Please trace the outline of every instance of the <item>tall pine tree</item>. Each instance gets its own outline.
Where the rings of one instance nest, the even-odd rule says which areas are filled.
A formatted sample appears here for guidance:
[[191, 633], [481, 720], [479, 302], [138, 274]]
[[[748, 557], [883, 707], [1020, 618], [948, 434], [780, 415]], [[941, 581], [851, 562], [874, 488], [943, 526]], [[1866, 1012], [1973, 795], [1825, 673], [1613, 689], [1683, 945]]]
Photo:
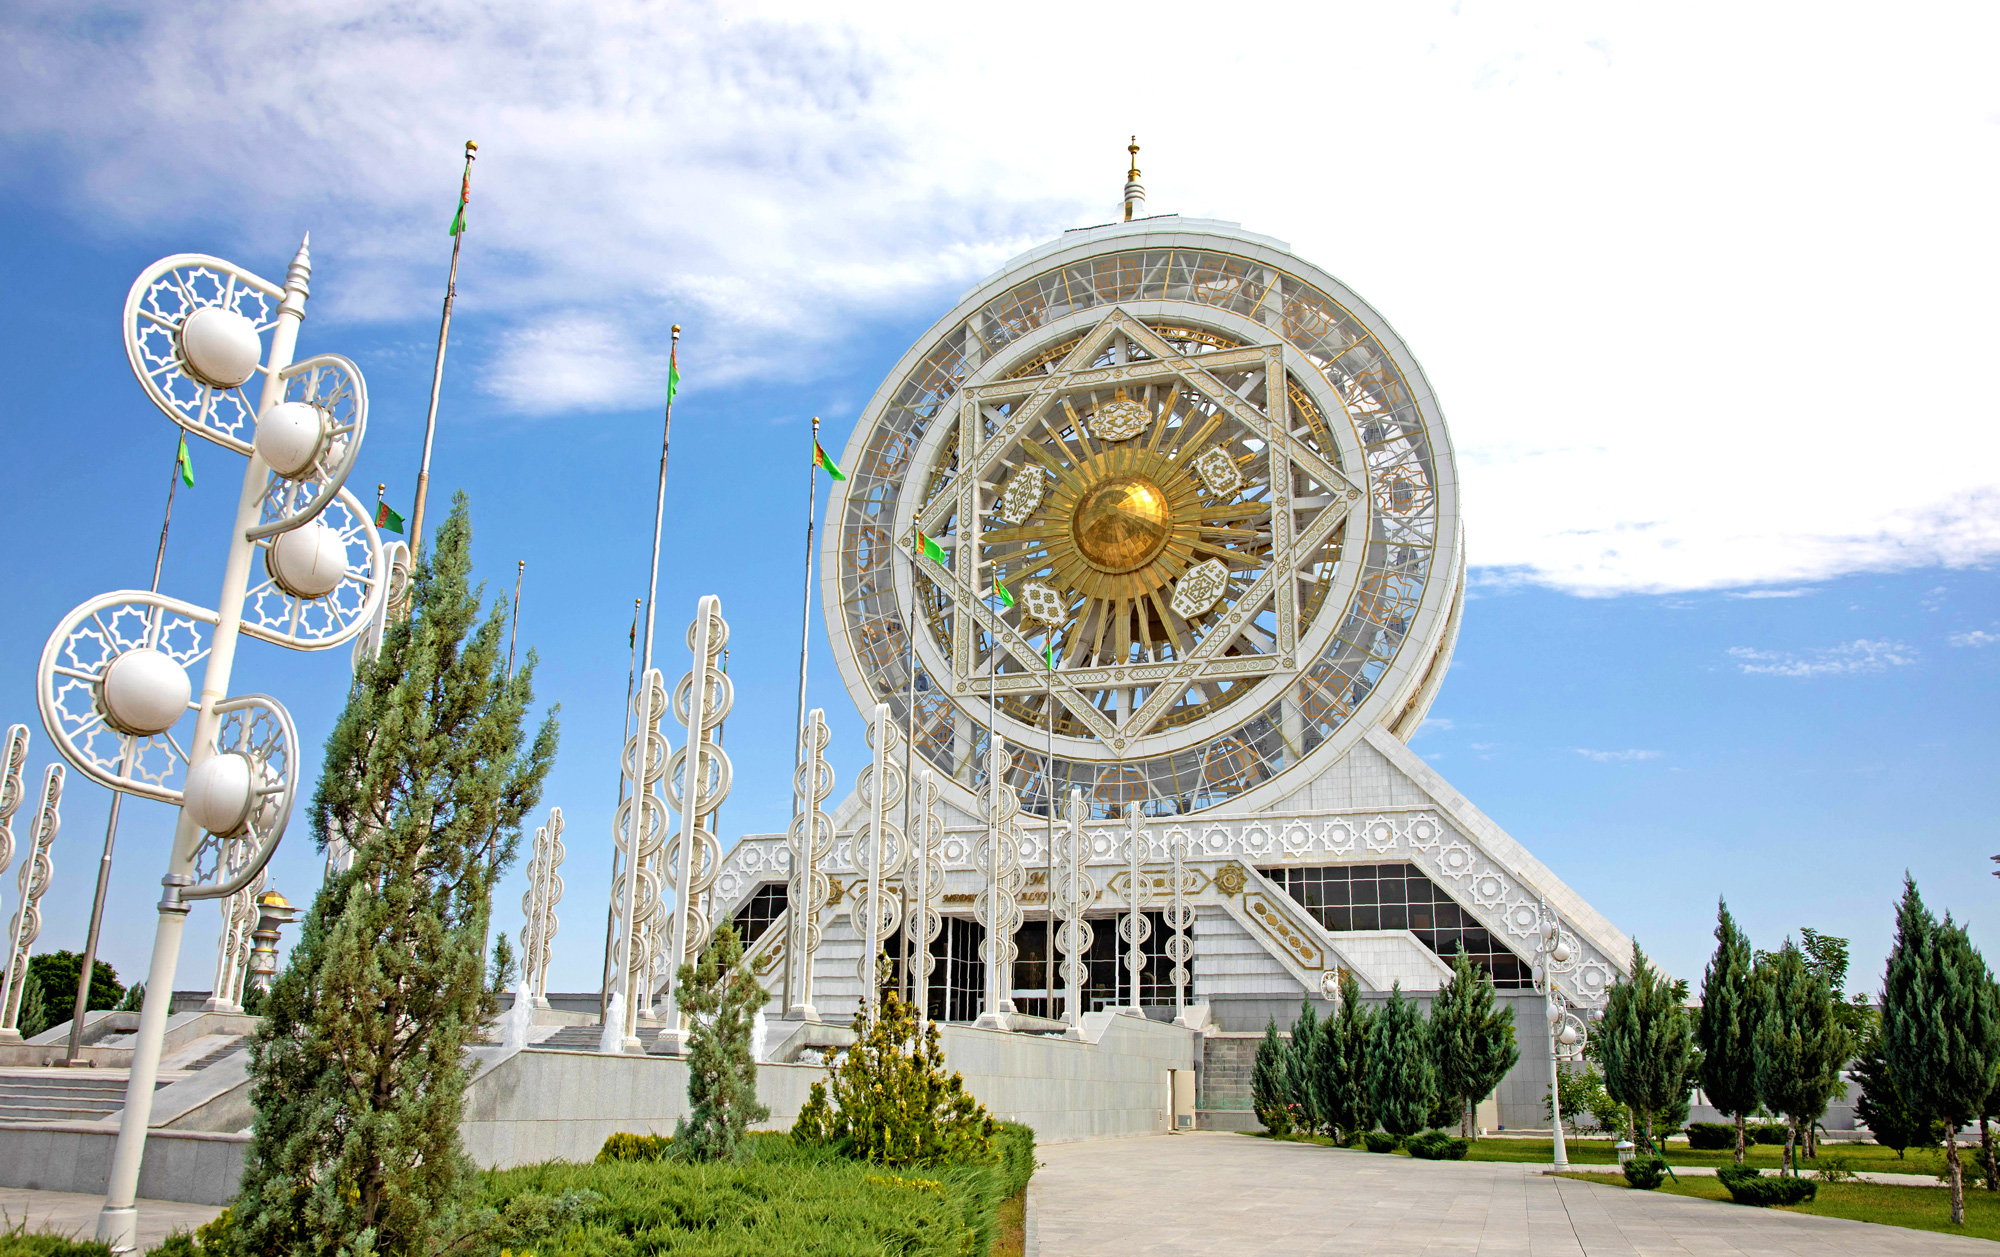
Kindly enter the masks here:
[[1924, 905], [1912, 879], [1906, 874], [1905, 892], [1897, 911], [1896, 936], [1886, 968], [1881, 1003], [1882, 1031], [1886, 1060], [1895, 1088], [1913, 1110], [1942, 1119], [1951, 1192], [1951, 1215], [1954, 1225], [1964, 1224], [1963, 1172], [1956, 1131], [1979, 1115], [1991, 1090], [2000, 1044], [1996, 1044], [1995, 990], [1985, 965], [1963, 930], [1948, 917], [1940, 924]]
[[1876, 1143], [1896, 1150], [1900, 1160], [1909, 1147], [1933, 1147], [1943, 1142], [1942, 1126], [1937, 1120], [1914, 1109], [1896, 1086], [1887, 1063], [1881, 1030], [1878, 1025], [1869, 1029], [1856, 1056], [1854, 1076], [1862, 1091], [1856, 1101], [1856, 1117], [1869, 1129]]
[[1324, 1123], [1320, 1111], [1317, 1081], [1322, 1055], [1322, 1036], [1316, 1011], [1308, 998], [1302, 998], [1300, 1012], [1293, 1022], [1286, 1057], [1287, 1088], [1291, 1102], [1296, 1108], [1297, 1122], [1307, 1134], [1315, 1131]]
[[1434, 1106], [1439, 1084], [1427, 1023], [1414, 1000], [1405, 998], [1396, 982], [1388, 1002], [1374, 1014], [1368, 1050], [1371, 1099], [1378, 1122], [1390, 1134], [1406, 1137], [1425, 1129]]
[[1339, 976], [1339, 1004], [1334, 1013], [1322, 1022], [1323, 1060], [1320, 1082], [1320, 1110], [1331, 1134], [1347, 1140], [1376, 1126], [1372, 1099], [1368, 1053], [1373, 1017], [1360, 998], [1358, 983], [1352, 972], [1342, 967]]
[[1760, 1012], [1753, 1040], [1756, 1089], [1764, 1104], [1789, 1118], [1783, 1162], [1796, 1175], [1796, 1146], [1804, 1140], [1804, 1132], [1821, 1117], [1841, 1083], [1841, 1071], [1855, 1047], [1836, 1009], [1836, 1001], [1822, 973], [1814, 969], [1788, 937], [1780, 951], [1759, 967], [1756, 977]]
[[479, 620], [482, 589], [471, 586], [469, 509], [460, 493], [425, 562], [413, 572], [410, 616], [390, 622], [379, 657], [361, 660], [348, 704], [330, 737], [311, 815], [320, 846], [336, 835], [355, 845], [353, 865], [322, 884], [285, 971], [276, 979], [252, 1047], [252, 1136], [235, 1213], [242, 1251], [268, 1256], [435, 1252], [462, 1226], [477, 1190], [473, 1168], [458, 1142], [468, 1048], [498, 1005], [481, 972], [492, 886], [513, 857], [522, 821], [537, 804], [558, 743], [553, 710], [527, 744], [522, 723], [532, 695], [535, 654], [511, 679], [507, 676], [504, 601]]
[[1734, 1119], [1736, 1130], [1735, 1162], [1741, 1165], [1746, 1153], [1746, 1117], [1760, 1106], [1755, 1080], [1755, 1060], [1752, 1041], [1757, 1022], [1756, 993], [1752, 983], [1753, 953], [1747, 937], [1739, 930], [1724, 902], [1719, 900], [1715, 951], [1704, 974], [1701, 1007], [1696, 1018], [1695, 1037], [1703, 1053], [1699, 1081], [1711, 1106]]
[[742, 946], [732, 925], [722, 923], [701, 953], [698, 965], [681, 965], [677, 979], [681, 1006], [693, 1023], [687, 1050], [690, 1114], [678, 1121], [673, 1141], [676, 1154], [695, 1160], [715, 1160], [733, 1157], [749, 1123], [769, 1117], [769, 1109], [757, 1099], [757, 1071], [751, 1044], [754, 1012], [770, 998], [743, 959]]
[[1453, 976], [1433, 1002], [1430, 1015], [1430, 1029], [1437, 1062], [1440, 1093], [1454, 1104], [1462, 1135], [1473, 1136], [1473, 1107], [1493, 1091], [1519, 1058], [1511, 1012], [1497, 1005], [1490, 972], [1472, 965], [1462, 945], [1453, 959]]
[[1267, 1020], [1267, 1030], [1256, 1051], [1252, 1069], [1252, 1106], [1259, 1120], [1273, 1136], [1289, 1134], [1292, 1126], [1290, 1105], [1289, 1048], [1276, 1027], [1274, 1017]]
[[1631, 981], [1615, 984], [1595, 1037], [1603, 1066], [1605, 1087], [1612, 1098], [1633, 1110], [1643, 1154], [1656, 1155], [1653, 1135], [1655, 1114], [1670, 1110], [1692, 1085], [1700, 1060], [1693, 1042], [1693, 1023], [1685, 1007], [1686, 982], [1669, 980], [1650, 964], [1635, 941]]

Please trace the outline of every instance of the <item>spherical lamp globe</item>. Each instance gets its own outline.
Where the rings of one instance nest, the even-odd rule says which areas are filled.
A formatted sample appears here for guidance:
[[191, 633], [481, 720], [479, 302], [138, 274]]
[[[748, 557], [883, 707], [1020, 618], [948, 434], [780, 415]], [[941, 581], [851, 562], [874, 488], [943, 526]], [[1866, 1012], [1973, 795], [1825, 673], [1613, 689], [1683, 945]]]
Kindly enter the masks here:
[[170, 729], [187, 710], [191, 694], [191, 682], [185, 670], [165, 653], [151, 648], [135, 648], [121, 653], [108, 664], [97, 684], [97, 704], [109, 725], [119, 733], [147, 738]]
[[254, 803], [253, 785], [255, 774], [250, 759], [239, 751], [216, 753], [190, 769], [183, 793], [185, 809], [191, 818], [206, 831], [224, 837], [234, 836], [245, 829]]
[[256, 450], [278, 474], [289, 479], [299, 479], [310, 472], [324, 447], [328, 428], [326, 411], [311, 402], [291, 401], [275, 405], [257, 420], [254, 442]]
[[1579, 1040], [1579, 1032], [1573, 1024], [1565, 1024], [1559, 1030], [1556, 1037], [1558, 1042], [1565, 1047], [1574, 1046]]
[[347, 572], [347, 555], [345, 543], [336, 531], [320, 520], [313, 521], [277, 536], [265, 552], [265, 567], [278, 586], [289, 595], [309, 600], [324, 597], [340, 585]]
[[177, 331], [181, 357], [189, 375], [216, 388], [233, 389], [247, 382], [254, 374], [263, 352], [254, 323], [240, 313], [218, 306], [205, 306], [190, 312]]

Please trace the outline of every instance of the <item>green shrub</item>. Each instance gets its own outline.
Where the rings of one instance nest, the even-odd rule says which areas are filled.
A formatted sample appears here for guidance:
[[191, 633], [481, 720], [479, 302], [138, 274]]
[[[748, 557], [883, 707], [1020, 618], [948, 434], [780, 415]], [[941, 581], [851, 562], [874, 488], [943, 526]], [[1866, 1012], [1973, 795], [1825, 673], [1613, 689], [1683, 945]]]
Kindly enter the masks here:
[[1624, 1166], [1624, 1176], [1631, 1187], [1646, 1190], [1657, 1189], [1667, 1172], [1667, 1164], [1663, 1159], [1655, 1158], [1635, 1158]]
[[1381, 1131], [1367, 1131], [1362, 1133], [1362, 1142], [1367, 1151], [1373, 1153], [1393, 1153], [1401, 1142], [1397, 1136]]
[[66, 1234], [48, 1229], [29, 1233], [24, 1220], [6, 1229], [0, 1229], [0, 1257], [110, 1257], [109, 1249], [103, 1244], [75, 1239]]
[[[1009, 1123], [994, 1132], [993, 1151], [974, 1161], [896, 1173], [776, 1134], [750, 1134], [731, 1162], [617, 1161], [585, 1165], [555, 1162], [484, 1174], [480, 1206], [510, 1222], [489, 1231], [468, 1252], [531, 1251], [540, 1257], [761, 1257], [773, 1253], [810, 1253], [838, 1257], [870, 1257], [887, 1252], [903, 1257], [961, 1257], [988, 1252], [997, 1233], [997, 1206], [1021, 1187], [1033, 1167], [1032, 1132]], [[565, 1199], [591, 1202], [567, 1215], [522, 1202], [559, 1202]]]
[[890, 1166], [926, 1167], [991, 1160], [997, 1123], [965, 1089], [960, 1073], [945, 1074], [940, 1034], [934, 1021], [920, 1033], [908, 1007], [892, 993], [885, 996], [873, 1019], [864, 1013], [854, 1024], [858, 1042], [843, 1051], [828, 1080], [814, 1083], [790, 1133], [795, 1142]]
[[669, 1153], [672, 1141], [670, 1136], [616, 1132], [608, 1137], [595, 1159], [598, 1164], [625, 1161], [657, 1161], [665, 1158]]
[[1464, 1160], [1470, 1141], [1452, 1136], [1441, 1130], [1431, 1130], [1410, 1138], [1405, 1144], [1413, 1157], [1431, 1160]]
[[1747, 1126], [1746, 1137], [1750, 1142], [1762, 1145], [1783, 1145], [1786, 1138], [1786, 1126], [1781, 1123], [1758, 1123]]
[[1721, 1150], [1734, 1150], [1736, 1136], [1734, 1124], [1707, 1122], [1693, 1122], [1688, 1125], [1685, 1134], [1691, 1149], [1712, 1151]]
[[1760, 1170], [1746, 1166], [1729, 1166], [1719, 1169], [1717, 1175], [1736, 1203], [1757, 1206], [1794, 1205], [1814, 1200], [1818, 1185], [1810, 1180], [1783, 1176], [1765, 1177]]
[[234, 1215], [232, 1208], [225, 1208], [216, 1217], [191, 1233], [181, 1229], [174, 1230], [156, 1247], [148, 1251], [148, 1257], [234, 1257], [236, 1249], [236, 1235]]

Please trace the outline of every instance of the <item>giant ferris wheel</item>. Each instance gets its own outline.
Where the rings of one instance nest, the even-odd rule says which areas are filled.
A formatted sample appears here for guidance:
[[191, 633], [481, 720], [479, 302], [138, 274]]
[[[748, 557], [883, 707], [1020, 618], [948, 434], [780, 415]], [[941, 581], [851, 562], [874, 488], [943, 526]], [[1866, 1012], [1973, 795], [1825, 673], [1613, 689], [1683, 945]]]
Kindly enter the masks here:
[[915, 748], [967, 813], [976, 812], [997, 735], [1025, 811], [1044, 814], [1075, 785], [1100, 817], [1135, 807], [1145, 816], [1309, 805], [1309, 785], [1375, 725], [1407, 739], [1421, 722], [1447, 667], [1462, 608], [1464, 573], [1455, 468], [1443, 416], [1415, 358], [1378, 312], [1280, 242], [1225, 223], [1167, 216], [1073, 232], [1016, 260], [965, 297], [903, 356], [862, 414], [845, 450], [850, 479], [835, 487], [821, 572], [823, 605], [845, 683], [863, 712], [882, 702], [915, 727]]

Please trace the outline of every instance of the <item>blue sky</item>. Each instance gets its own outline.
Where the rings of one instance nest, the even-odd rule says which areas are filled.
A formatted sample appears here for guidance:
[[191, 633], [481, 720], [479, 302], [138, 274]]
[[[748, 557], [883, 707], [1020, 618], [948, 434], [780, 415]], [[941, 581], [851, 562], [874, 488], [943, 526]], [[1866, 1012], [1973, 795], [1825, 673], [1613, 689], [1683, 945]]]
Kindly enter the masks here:
[[[1151, 210], [1230, 218], [1287, 240], [1382, 309], [1425, 362], [1458, 444], [1475, 587], [1454, 667], [1417, 749], [1674, 972], [1698, 977], [1720, 893], [1764, 946], [1805, 925], [1854, 938], [1858, 986], [1872, 986], [1902, 868], [1993, 948], [1995, 699], [2000, 693], [2000, 439], [1990, 378], [1999, 92], [1986, 69], [1993, 13], [1937, 5], [1885, 29], [1838, 5], [1796, 15], [1479, 4], [1252, 8], [1256, 39], [1176, 57], [1200, 9], [1155, 8], [1165, 71], [1118, 68], [1111, 19], [1066, 11], [998, 30], [891, 5], [829, 25], [818, 10], [606, 3], [503, 11], [437, 0], [423, 5], [12, 5], [0, 21], [19, 73], [0, 74], [0, 334], [11, 373], [0, 440], [13, 491], [0, 497], [9, 609], [0, 620], [0, 721], [31, 723], [36, 773], [50, 753], [32, 713], [32, 664], [50, 627], [83, 598], [148, 580], [175, 434], [124, 367], [116, 315], [133, 276], [167, 252], [215, 252], [276, 278], [308, 229], [316, 265], [302, 351], [346, 353], [368, 374], [373, 414], [358, 479], [407, 507], [414, 479], [462, 140], [481, 142], [433, 487], [472, 494], [478, 559], [496, 597], [528, 561], [521, 637], [542, 652], [541, 694], [563, 704], [564, 748], [547, 796], [570, 820], [555, 986], [596, 984], [631, 599], [644, 590], [667, 325], [686, 325], [660, 598], [660, 640], [674, 643], [701, 593], [719, 593], [733, 626], [730, 833], [783, 827], [797, 648], [801, 450], [814, 413], [834, 451], [895, 357], [965, 288], [1025, 246], [1114, 212], [1126, 133], [1140, 131]], [[198, 446], [198, 486], [179, 497], [163, 588], [212, 603], [241, 463]], [[141, 803], [127, 809], [104, 953], [126, 974], [144, 966], [170, 815]], [[309, 657], [246, 646], [235, 685], [281, 696], [315, 757], [345, 688], [345, 652]], [[73, 782], [40, 948], [80, 945], [106, 797]], [[842, 791], [858, 764], [859, 730], [815, 620], [813, 699], [833, 716]], [[275, 883], [302, 902], [319, 866], [301, 825], [274, 863]], [[215, 923], [206, 909], [193, 919], [177, 985], [207, 985]], [[502, 926], [518, 921], [519, 877], [500, 896]]]

